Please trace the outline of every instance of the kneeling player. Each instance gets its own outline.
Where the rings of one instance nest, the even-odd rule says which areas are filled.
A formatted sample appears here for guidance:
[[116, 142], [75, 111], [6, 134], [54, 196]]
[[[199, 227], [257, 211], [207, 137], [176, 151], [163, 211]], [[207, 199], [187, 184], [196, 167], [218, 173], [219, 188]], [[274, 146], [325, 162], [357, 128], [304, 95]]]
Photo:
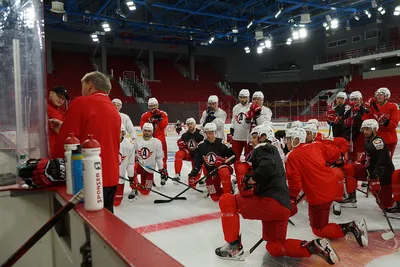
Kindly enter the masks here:
[[[194, 168], [189, 175], [189, 179], [194, 179], [198, 174], [203, 162], [208, 173], [212, 172], [215, 168], [219, 169], [206, 178], [206, 185], [210, 196], [213, 201], [218, 201], [223, 193], [232, 193], [232, 187], [231, 176], [233, 169], [227, 165], [223, 165], [226, 159], [234, 155], [234, 152], [224, 144], [222, 139], [216, 137], [217, 126], [213, 123], [206, 123], [203, 129], [206, 135], [206, 139], [199, 144], [195, 156]], [[235, 160], [231, 160], [228, 164], [233, 164]], [[221, 187], [221, 181], [222, 183], [222, 190]]]
[[291, 136], [288, 140], [293, 148], [288, 157], [286, 163], [286, 169], [292, 207], [292, 216], [297, 213], [297, 206], [295, 200], [302, 189], [307, 197], [309, 205], [309, 213], [310, 225], [314, 234], [318, 236], [331, 239], [342, 238], [349, 232], [353, 233], [360, 246], [364, 246], [368, 245], [368, 234], [365, 220], [348, 222], [343, 224], [329, 223], [329, 219], [330, 207], [335, 199], [342, 190], [342, 186], [339, 182], [343, 172], [338, 168], [331, 168], [325, 163], [330, 162], [335, 162], [340, 156], [340, 152], [336, 145], [327, 145], [320, 142], [315, 142], [310, 144], [306, 144], [306, 131], [300, 127], [292, 130]]
[[330, 264], [334, 264], [340, 260], [330, 243], [327, 239], [316, 239], [312, 241], [305, 241], [294, 239], [286, 239], [286, 236], [291, 207], [288, 188], [286, 184], [285, 171], [277, 149], [267, 141], [269, 126], [259, 129], [258, 133], [253, 131], [252, 136], [252, 140], [256, 139], [260, 142], [253, 150], [251, 159], [253, 172], [249, 173], [244, 176], [240, 193], [235, 195], [225, 194], [221, 197], [219, 204], [221, 211], [222, 226], [225, 240], [227, 244], [214, 250], [217, 256], [224, 259], [239, 260], [244, 260], [243, 253], [243, 247], [241, 243], [239, 213], [245, 219], [258, 220], [262, 220], [262, 234], [263, 240], [267, 241], [266, 248], [271, 255], [277, 257], [285, 256], [296, 257], [309, 257], [313, 254], [317, 255], [321, 257]]
[[[175, 179], [179, 181], [181, 176], [180, 173], [182, 169], [183, 160], [191, 161], [192, 165], [192, 168], [194, 168], [194, 158], [197, 147], [200, 142], [203, 141], [204, 137], [201, 133], [199, 129], [196, 128], [196, 122], [194, 118], [189, 118], [185, 121], [188, 128], [188, 131], [184, 133], [181, 137], [177, 142], [179, 150], [175, 153], [175, 160], [174, 164], [176, 176]], [[189, 179], [189, 185], [194, 187], [195, 182], [200, 178], [200, 171], [194, 179]]]
[[[398, 175], [398, 171], [394, 171], [395, 168], [391, 159], [390, 153], [383, 139], [377, 135], [379, 125], [377, 121], [373, 119], [368, 119], [362, 122], [361, 130], [365, 136], [366, 142], [364, 146], [365, 150], [365, 158], [360, 158], [358, 163], [346, 165], [346, 184], [349, 196], [348, 198], [343, 200], [343, 206], [348, 207], [357, 207], [356, 192], [357, 180], [366, 181], [368, 179], [369, 189], [377, 199], [377, 202], [388, 212], [400, 212], [400, 192]], [[395, 198], [392, 198], [392, 191], [393, 191]]]
[[[135, 198], [138, 194], [138, 190], [142, 195], [148, 195], [153, 184], [154, 177], [154, 173], [150, 170], [145, 168], [145, 166], [149, 166], [153, 169], [155, 169], [157, 165], [161, 174], [161, 179], [167, 180], [168, 176], [167, 170], [163, 168], [163, 158], [164, 154], [161, 141], [156, 138], [153, 138], [153, 125], [150, 123], [144, 123], [142, 130], [143, 132], [143, 138], [138, 138], [136, 143], [137, 157], [138, 161], [135, 165], [134, 176], [133, 180], [130, 185], [132, 189], [132, 191], [128, 198], [131, 199]], [[141, 180], [139, 185], [137, 175], [141, 175]]]
[[121, 128], [121, 135], [119, 156], [120, 162], [120, 175], [119, 184], [118, 184], [114, 201], [114, 206], [119, 206], [123, 198], [124, 188], [125, 182], [126, 172], [128, 173], [128, 177], [130, 181], [133, 181], [134, 173], [135, 151], [135, 147], [133, 142], [124, 137], [126, 133], [124, 125], [122, 123]]

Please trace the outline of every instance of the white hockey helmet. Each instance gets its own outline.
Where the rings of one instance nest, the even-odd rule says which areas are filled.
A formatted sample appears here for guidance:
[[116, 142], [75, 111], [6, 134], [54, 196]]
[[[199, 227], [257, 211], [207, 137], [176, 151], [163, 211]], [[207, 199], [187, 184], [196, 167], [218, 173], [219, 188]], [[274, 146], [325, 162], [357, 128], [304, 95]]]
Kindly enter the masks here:
[[208, 103], [218, 103], [219, 100], [217, 96], [215, 95], [210, 95], [208, 99]]
[[371, 128], [373, 130], [378, 131], [379, 127], [379, 123], [374, 119], [367, 119], [366, 121], [365, 119], [362, 123], [360, 131], [362, 132], [364, 128]]
[[267, 140], [271, 142], [273, 142], [275, 139], [275, 135], [273, 129], [267, 125], [263, 124], [262, 124], [258, 131], [258, 136], [261, 137], [263, 136], [261, 135], [266, 135]]
[[255, 127], [254, 127], [251, 132], [250, 135], [257, 134], [258, 135], [260, 130], [263, 125], [259, 125]]
[[121, 126], [120, 130], [123, 134], [124, 135], [125, 135], [126, 131], [124, 124], [121, 124]]
[[291, 138], [293, 135], [293, 129], [296, 129], [294, 128], [287, 128], [285, 131], [285, 138]]
[[158, 105], [159, 104], [157, 99], [153, 97], [149, 99], [148, 102], [148, 106]]
[[310, 119], [310, 121], [309, 119], [307, 123], [309, 123], [314, 124], [317, 128], [318, 130], [319, 126], [319, 121], [316, 119]]
[[359, 91], [355, 91], [351, 93], [349, 97], [350, 101], [352, 99], [360, 99], [361, 101], [362, 97], [362, 93]]
[[311, 123], [307, 123], [303, 128], [306, 132], [308, 131], [313, 133], [317, 133], [318, 131], [317, 126], [315, 124]]
[[385, 97], [385, 99], [389, 99], [391, 95], [391, 93], [389, 89], [385, 87], [381, 87], [383, 88], [379, 88], [375, 93], [375, 97], [376, 96], [379, 94], [383, 94]]
[[118, 105], [122, 106], [122, 101], [120, 99], [114, 98], [112, 101], [113, 104], [120, 104]]
[[241, 89], [241, 91], [239, 93], [239, 97], [249, 97], [250, 95], [250, 93], [248, 89]]
[[303, 126], [302, 122], [301, 122], [298, 120], [291, 122], [289, 129], [290, 128], [302, 128]]
[[144, 123], [143, 128], [142, 126], [142, 130], [146, 130], [153, 131], [154, 129], [153, 125], [150, 123]]
[[264, 99], [264, 95], [261, 91], [258, 91], [254, 92], [254, 93], [252, 97], [253, 98], [257, 97], [263, 99]]
[[[292, 132], [293, 130], [291, 138], [292, 146], [295, 147], [296, 147], [300, 144], [305, 143], [306, 141], [306, 131], [302, 128], [294, 128], [293, 127]], [[294, 144], [294, 140], [298, 138], [299, 140], [299, 141], [298, 145], [295, 146]]]
[[196, 120], [193, 118], [188, 118], [186, 121], [186, 125], [194, 123], [195, 124], [196, 124]]
[[344, 98], [342, 99], [347, 100], [347, 94], [344, 92], [340, 92], [336, 95], [336, 99], [339, 98]]
[[217, 127], [216, 124], [211, 122], [212, 123], [208, 123], [204, 126], [203, 131], [206, 132], [211, 131], [215, 132], [217, 131]]

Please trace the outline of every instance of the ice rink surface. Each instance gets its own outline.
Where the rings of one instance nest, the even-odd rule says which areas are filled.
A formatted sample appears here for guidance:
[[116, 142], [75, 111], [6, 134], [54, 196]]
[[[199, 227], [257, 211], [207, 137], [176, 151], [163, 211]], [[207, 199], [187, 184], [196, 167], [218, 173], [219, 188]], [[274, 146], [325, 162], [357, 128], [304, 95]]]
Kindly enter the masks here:
[[[133, 228], [140, 232], [148, 239], [184, 265], [189, 267], [262, 266], [280, 267], [287, 266], [330, 266], [317, 256], [309, 258], [297, 259], [287, 257], [277, 258], [271, 257], [265, 248], [265, 241], [243, 262], [221, 260], [215, 256], [214, 249], [225, 244], [223, 237], [218, 205], [209, 198], [205, 198], [198, 192], [190, 190], [183, 195], [187, 197], [187, 201], [177, 200], [170, 203], [154, 204], [154, 200], [164, 198], [152, 193], [147, 196], [139, 195], [135, 201], [130, 202], [127, 197], [131, 190], [128, 184], [126, 184], [124, 198], [121, 205], [115, 208], [115, 214]], [[399, 248], [400, 234], [400, 220], [390, 219], [397, 235], [393, 240], [386, 241], [382, 239], [381, 234], [388, 231], [389, 227], [382, 213], [372, 196], [367, 198], [361, 193], [357, 191], [358, 209], [342, 208], [341, 216], [336, 216], [331, 213], [330, 221], [340, 223], [362, 218], [366, 219], [369, 232], [369, 246], [365, 248], [360, 248], [352, 235], [332, 242], [342, 262], [334, 266], [356, 267], [360, 266], [377, 267], [400, 267], [400, 252]], [[309, 240], [316, 238], [313, 234], [309, 225], [307, 209], [307, 203], [303, 201], [298, 206], [299, 210], [298, 214], [291, 218], [296, 226], [289, 225], [287, 237]], [[261, 237], [261, 221], [243, 220], [241, 217], [241, 226], [242, 242], [245, 250], [254, 245]], [[172, 197], [179, 193], [187, 187], [180, 185], [174, 185], [170, 179], [165, 186], [161, 188], [159, 175], [155, 174], [156, 190]], [[167, 137], [168, 143], [168, 172], [171, 177], [175, 176], [173, 160], [175, 151], [177, 150], [176, 141], [178, 137]], [[182, 181], [187, 183], [187, 175], [191, 169], [190, 162], [185, 162], [181, 173]], [[400, 169], [400, 146], [397, 146], [394, 158], [396, 169]], [[400, 213], [388, 215], [400, 218]], [[197, 188], [206, 190], [205, 187]]]

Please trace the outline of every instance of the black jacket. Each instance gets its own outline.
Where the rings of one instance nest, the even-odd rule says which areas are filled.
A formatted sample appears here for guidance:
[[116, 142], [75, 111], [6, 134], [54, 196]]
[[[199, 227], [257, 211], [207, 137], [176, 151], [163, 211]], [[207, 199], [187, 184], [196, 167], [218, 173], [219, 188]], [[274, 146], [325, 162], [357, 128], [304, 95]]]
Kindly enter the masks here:
[[360, 132], [361, 126], [363, 121], [362, 116], [365, 114], [366, 110], [364, 106], [360, 106], [360, 111], [356, 113], [352, 112], [351, 108], [346, 109], [344, 115], [343, 119], [347, 119], [351, 116], [355, 117], [354, 118], [354, 124], [350, 127], [345, 127], [344, 139], [345, 138], [349, 143], [350, 141], [350, 137], [351, 135], [351, 140], [354, 142], [358, 135], [363, 133]]
[[281, 204], [289, 209], [291, 209], [290, 197], [286, 179], [285, 170], [277, 148], [268, 143], [263, 143], [255, 147], [252, 153], [252, 159], [251, 157], [253, 172], [253, 180], [257, 183], [255, 195], [265, 197], [273, 198]]
[[367, 139], [364, 147], [366, 154], [366, 161], [365, 165], [369, 173], [370, 178], [373, 179], [379, 178], [381, 185], [387, 185], [391, 184], [392, 179], [392, 175], [395, 169], [388, 150], [385, 143], [383, 139], [375, 135], [371, 140]]
[[336, 137], [344, 137], [345, 132], [344, 121], [343, 119], [344, 117], [345, 110], [347, 105], [345, 104], [344, 104], [340, 106], [337, 106], [334, 108], [336, 115], [341, 117], [338, 123], [337, 124], [331, 123], [330, 124], [331, 128], [332, 126], [333, 136]]

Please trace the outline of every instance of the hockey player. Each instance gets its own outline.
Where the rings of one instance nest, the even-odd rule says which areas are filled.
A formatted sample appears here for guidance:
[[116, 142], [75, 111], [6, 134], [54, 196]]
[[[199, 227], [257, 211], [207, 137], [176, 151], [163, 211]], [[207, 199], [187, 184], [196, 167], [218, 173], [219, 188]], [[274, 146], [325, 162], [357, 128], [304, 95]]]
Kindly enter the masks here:
[[64, 119], [64, 113], [60, 109], [65, 103], [68, 99], [68, 94], [66, 88], [61, 86], [53, 87], [49, 94], [47, 105], [47, 114], [49, 122], [48, 125], [49, 144], [50, 156], [53, 156], [54, 151], [56, 143], [57, 136], [60, 128]]
[[232, 113], [232, 123], [230, 129], [230, 135], [227, 136], [228, 142], [232, 143], [232, 149], [234, 152], [237, 160], [236, 163], [239, 162], [241, 156], [244, 149], [245, 156], [249, 153], [249, 148], [248, 144], [249, 136], [249, 130], [244, 128], [242, 125], [245, 119], [245, 114], [247, 114], [250, 108], [249, 98], [251, 93], [246, 89], [242, 89], [239, 93], [239, 103], [234, 106]]
[[[189, 179], [194, 179], [198, 174], [203, 163], [208, 173], [219, 167], [218, 171], [213, 173], [213, 175], [206, 178], [206, 185], [210, 196], [213, 201], [218, 201], [223, 193], [231, 193], [232, 191], [231, 175], [233, 170], [229, 165], [223, 165], [225, 159], [230, 157], [235, 154], [231, 149], [226, 146], [221, 138], [216, 137], [217, 126], [213, 123], [207, 123], [204, 127], [204, 132], [206, 135], [206, 139], [198, 145], [198, 148], [195, 155], [195, 160], [194, 167], [189, 175]], [[234, 163], [235, 159], [228, 163], [230, 164]], [[221, 181], [222, 183], [222, 190], [221, 187]]]
[[[196, 151], [199, 143], [203, 141], [205, 137], [201, 133], [199, 129], [196, 128], [196, 122], [194, 118], [189, 118], [185, 121], [188, 128], [187, 132], [185, 132], [177, 142], [179, 150], [176, 152], [174, 165], [175, 169], [175, 175], [176, 173], [175, 179], [179, 181], [181, 177], [180, 173], [182, 168], [183, 160], [191, 161], [192, 165], [192, 168], [194, 168], [194, 160]], [[195, 187], [195, 182], [200, 178], [200, 170], [196, 177], [189, 177], [189, 182], [188, 180], [190, 186]]]
[[[164, 154], [163, 161], [163, 168], [166, 169], [167, 167], [167, 146], [165, 133], [165, 129], [168, 125], [168, 116], [166, 112], [159, 110], [159, 106], [158, 102], [156, 98], [150, 98], [148, 101], [148, 109], [150, 110], [143, 114], [141, 118], [140, 125], [143, 128], [144, 123], [152, 123], [154, 130], [154, 137], [161, 141]], [[162, 180], [162, 186], [166, 182]]]
[[122, 107], [122, 102], [120, 99], [116, 99], [116, 98], [111, 101], [119, 113], [121, 117], [122, 122], [125, 128], [127, 133], [129, 134], [131, 139], [134, 140], [137, 138], [137, 135], [132, 122], [130, 118], [127, 114], [120, 112], [120, 111]]
[[135, 156], [135, 146], [132, 140], [128, 140], [128, 139], [124, 137], [126, 133], [124, 125], [122, 123], [121, 128], [121, 139], [119, 155], [120, 159], [120, 175], [119, 184], [118, 184], [114, 201], [114, 206], [119, 206], [121, 203], [123, 198], [125, 181], [126, 173], [128, 174], [128, 180], [133, 181], [134, 174]]
[[204, 128], [207, 123], [211, 123], [211, 122], [215, 124], [217, 128], [216, 131], [216, 137], [225, 140], [224, 127], [224, 125], [226, 121], [227, 115], [225, 111], [218, 107], [218, 97], [215, 95], [211, 95], [208, 99], [208, 105], [207, 110], [203, 111], [202, 116], [200, 120], [200, 124], [202, 125], [203, 131], [204, 133]]
[[297, 211], [296, 199], [302, 189], [305, 194], [309, 204], [309, 212], [310, 225], [314, 234], [320, 237], [332, 239], [342, 238], [349, 232], [353, 233], [358, 243], [362, 247], [368, 245], [368, 238], [366, 224], [365, 220], [357, 220], [343, 224], [329, 223], [329, 219], [330, 207], [340, 191], [342, 187], [339, 183], [343, 175], [342, 171], [338, 168], [331, 168], [325, 163], [330, 162], [335, 162], [340, 156], [340, 151], [335, 145], [326, 145], [320, 142], [315, 142], [311, 144], [305, 144], [306, 138], [306, 133], [304, 129], [300, 128], [292, 129], [292, 134], [288, 141], [290, 142], [294, 150], [289, 153], [286, 163], [286, 171], [289, 188], [292, 207], [291, 216], [295, 215]]
[[257, 220], [262, 220], [262, 238], [267, 242], [266, 248], [270, 254], [275, 257], [289, 256], [290, 257], [309, 257], [314, 254], [319, 256], [330, 264], [335, 264], [339, 259], [334, 249], [326, 238], [309, 241], [305, 241], [294, 239], [286, 239], [288, 223], [291, 212], [291, 207], [288, 188], [286, 182], [285, 171], [276, 148], [267, 141], [268, 131], [268, 125], [257, 132], [252, 131], [252, 140], [253, 144], [260, 143], [254, 146], [251, 159], [251, 163], [253, 171], [248, 173], [243, 177], [243, 181], [239, 190], [240, 194], [224, 194], [221, 198], [219, 204], [221, 212], [222, 227], [226, 244], [216, 249], [215, 252], [219, 258], [231, 260], [245, 260], [243, 248], [241, 241], [240, 228], [240, 222], [239, 213], [244, 219]]
[[177, 121], [174, 127], [177, 134], [180, 135], [180, 133], [182, 130], [182, 124], [180, 120], [177, 120]]
[[316, 141], [324, 139], [324, 137], [322, 133], [318, 131], [319, 129], [319, 121], [316, 119], [311, 119], [306, 123], [314, 124], [317, 130], [315, 138]]
[[344, 135], [345, 130], [343, 120], [344, 113], [347, 105], [346, 106], [345, 102], [347, 99], [347, 94], [344, 92], [339, 92], [336, 97], [336, 106], [326, 112], [327, 122], [330, 127], [332, 127], [334, 137], [343, 137]]
[[[155, 170], [157, 166], [161, 175], [161, 180], [164, 185], [168, 177], [168, 172], [163, 166], [163, 153], [161, 141], [157, 138], [153, 138], [153, 130], [154, 132], [153, 124], [149, 123], [144, 123], [142, 128], [143, 132], [143, 138], [139, 138], [135, 143], [137, 154], [137, 161], [135, 165], [134, 178], [130, 185], [132, 189], [132, 191], [128, 198], [131, 199], [135, 198], [139, 192], [144, 195], [148, 195], [153, 184], [154, 176], [154, 172], [144, 167], [148, 166], [150, 167]], [[137, 175], [141, 176], [140, 185], [138, 180]]]
[[[357, 207], [356, 192], [357, 184], [357, 180], [365, 181], [368, 180], [369, 189], [376, 198], [377, 196], [377, 202], [380, 203], [381, 207], [387, 209], [387, 212], [396, 212], [400, 211], [400, 190], [397, 177], [398, 173], [394, 174], [394, 166], [390, 157], [390, 152], [383, 139], [378, 135], [379, 131], [379, 123], [373, 119], [368, 119], [362, 122], [361, 130], [365, 136], [365, 154], [357, 162], [346, 166], [346, 186], [349, 197], [343, 201], [342, 207]], [[396, 197], [392, 199], [392, 191]], [[392, 188], [392, 181], [393, 183], [393, 191]]]
[[252, 103], [249, 110], [245, 115], [245, 119], [243, 123], [242, 124], [243, 127], [250, 132], [255, 126], [260, 125], [264, 122], [267, 121], [271, 121], [272, 115], [272, 111], [267, 107], [263, 106], [264, 96], [262, 92], [260, 91], [255, 91], [252, 98]]
[[399, 109], [396, 103], [390, 102], [389, 101], [391, 94], [390, 90], [387, 88], [379, 88], [375, 93], [375, 98], [371, 98], [368, 102], [365, 103], [371, 112], [367, 114], [366, 119], [376, 119], [379, 124], [379, 128], [378, 135], [384, 140], [392, 158], [394, 153], [398, 139], [396, 129], [398, 125], [399, 121]]
[[344, 138], [350, 142], [350, 150], [349, 157], [350, 163], [357, 160], [359, 154], [364, 152], [364, 147], [365, 139], [363, 134], [359, 130], [363, 121], [364, 114], [366, 114], [366, 110], [362, 103], [362, 95], [360, 91], [355, 91], [350, 94], [350, 103], [346, 107], [343, 119], [344, 119], [345, 133]]

